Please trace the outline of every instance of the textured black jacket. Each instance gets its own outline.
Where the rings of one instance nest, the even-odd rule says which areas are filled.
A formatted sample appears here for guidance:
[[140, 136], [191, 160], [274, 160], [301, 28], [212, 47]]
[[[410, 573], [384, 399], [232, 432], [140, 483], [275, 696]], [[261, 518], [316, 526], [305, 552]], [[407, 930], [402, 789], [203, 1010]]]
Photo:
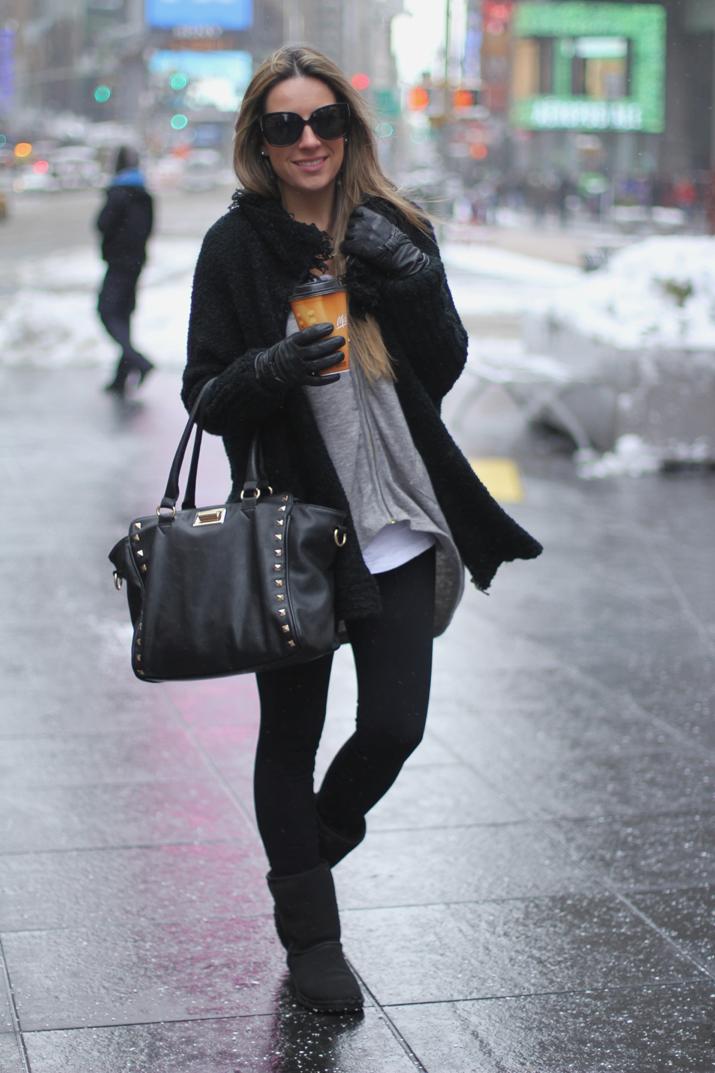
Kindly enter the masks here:
[[151, 233], [153, 224], [153, 199], [143, 185], [111, 185], [106, 192], [106, 202], [98, 216], [96, 225], [102, 237], [101, 250], [103, 259], [112, 266], [140, 269], [145, 262], [147, 241]]
[[[209, 378], [218, 377], [203, 408], [203, 427], [223, 437], [230, 464], [235, 498], [243, 482], [248, 449], [253, 433], [260, 424], [266, 478], [275, 490], [289, 490], [302, 499], [348, 511], [347, 500], [302, 389], [259, 385], [254, 374], [254, 355], [284, 337], [291, 290], [330, 254], [329, 237], [314, 226], [295, 221], [279, 204], [248, 193], [238, 193], [230, 210], [206, 233], [194, 276], [186, 368], [182, 396], [188, 407]], [[422, 457], [458, 549], [475, 585], [485, 591], [501, 562], [537, 557], [542, 547], [501, 509], [483, 486], [445, 428], [439, 414], [441, 400], [457, 379], [466, 361], [467, 339], [452, 300], [435, 240], [410, 227], [388, 204], [372, 198], [367, 204], [395, 221], [430, 258], [429, 266], [407, 279], [391, 279], [351, 258], [346, 277], [351, 316], [375, 315], [396, 371], [396, 390], [414, 441]], [[339, 618], [363, 618], [380, 612], [378, 587], [365, 565], [351, 525], [348, 542], [338, 556], [336, 598]]]

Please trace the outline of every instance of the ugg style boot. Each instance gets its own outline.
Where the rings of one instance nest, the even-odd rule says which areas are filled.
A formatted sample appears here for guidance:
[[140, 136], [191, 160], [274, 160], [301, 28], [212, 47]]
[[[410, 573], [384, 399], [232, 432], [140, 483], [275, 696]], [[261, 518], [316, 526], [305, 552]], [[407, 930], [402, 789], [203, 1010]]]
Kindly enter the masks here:
[[317, 1012], [356, 1012], [362, 1009], [363, 998], [358, 984], [344, 957], [340, 940], [340, 923], [333, 879], [328, 862], [322, 862], [319, 866], [309, 871], [289, 876], [267, 876], [268, 885], [275, 903], [277, 927], [288, 952], [287, 961], [297, 1001], [302, 1005]]

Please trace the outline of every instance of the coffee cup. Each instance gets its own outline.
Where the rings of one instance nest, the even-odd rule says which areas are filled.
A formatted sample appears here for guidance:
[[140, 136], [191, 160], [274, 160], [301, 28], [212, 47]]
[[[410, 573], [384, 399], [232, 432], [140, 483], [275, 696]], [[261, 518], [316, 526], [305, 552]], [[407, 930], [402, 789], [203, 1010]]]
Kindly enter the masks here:
[[340, 362], [323, 370], [321, 375], [328, 375], [337, 372], [349, 371], [349, 335], [347, 294], [341, 282], [334, 277], [313, 278], [298, 286], [290, 297], [289, 301], [299, 329], [303, 330], [315, 324], [330, 323], [334, 326], [329, 336], [342, 336], [346, 341], [341, 349], [343, 357]]

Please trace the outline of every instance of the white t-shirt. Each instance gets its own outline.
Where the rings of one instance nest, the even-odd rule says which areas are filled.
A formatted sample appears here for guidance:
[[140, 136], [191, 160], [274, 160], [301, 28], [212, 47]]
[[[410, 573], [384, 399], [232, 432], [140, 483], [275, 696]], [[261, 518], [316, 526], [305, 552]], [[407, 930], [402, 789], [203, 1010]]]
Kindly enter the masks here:
[[409, 521], [403, 520], [383, 527], [370, 541], [363, 550], [363, 557], [369, 570], [373, 574], [383, 573], [396, 568], [417, 557], [435, 544], [435, 537], [430, 533], [411, 529]]

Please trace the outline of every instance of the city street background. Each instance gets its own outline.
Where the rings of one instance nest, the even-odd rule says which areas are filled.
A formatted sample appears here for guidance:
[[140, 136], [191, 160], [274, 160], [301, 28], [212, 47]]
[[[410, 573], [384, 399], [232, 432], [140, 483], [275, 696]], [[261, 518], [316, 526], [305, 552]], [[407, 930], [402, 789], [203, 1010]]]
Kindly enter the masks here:
[[[0, 1073], [712, 1073], [713, 1051], [715, 864], [715, 237], [715, 6], [691, 0], [646, 3], [384, 0], [197, 4], [190, 0], [8, 0], [0, 15], [0, 470], [5, 494], [0, 564]], [[369, 838], [335, 870], [346, 951], [367, 998], [364, 1018], [315, 1016], [294, 1004], [274, 923], [250, 788], [259, 707], [252, 677], [151, 686], [132, 677], [126, 595], [115, 591], [107, 554], [134, 518], [156, 508], [186, 415], [179, 401], [192, 273], [203, 233], [231, 202], [231, 126], [251, 69], [284, 40], [309, 42], [336, 58], [371, 107], [384, 168], [432, 212], [455, 301], [469, 333], [469, 363], [442, 411], [451, 433], [495, 496], [546, 548], [539, 560], [502, 566], [487, 597], [470, 585], [448, 632], [438, 640], [427, 737], [369, 818]], [[96, 293], [103, 274], [95, 223], [120, 142], [139, 149], [158, 216], [133, 322], [134, 342], [157, 366], [145, 383], [122, 398], [102, 392], [118, 355], [96, 317]], [[351, 730], [356, 700], [351, 651], [338, 651], [317, 778]], [[222, 502], [230, 483], [221, 442], [207, 436], [198, 486], [202, 504]]]

